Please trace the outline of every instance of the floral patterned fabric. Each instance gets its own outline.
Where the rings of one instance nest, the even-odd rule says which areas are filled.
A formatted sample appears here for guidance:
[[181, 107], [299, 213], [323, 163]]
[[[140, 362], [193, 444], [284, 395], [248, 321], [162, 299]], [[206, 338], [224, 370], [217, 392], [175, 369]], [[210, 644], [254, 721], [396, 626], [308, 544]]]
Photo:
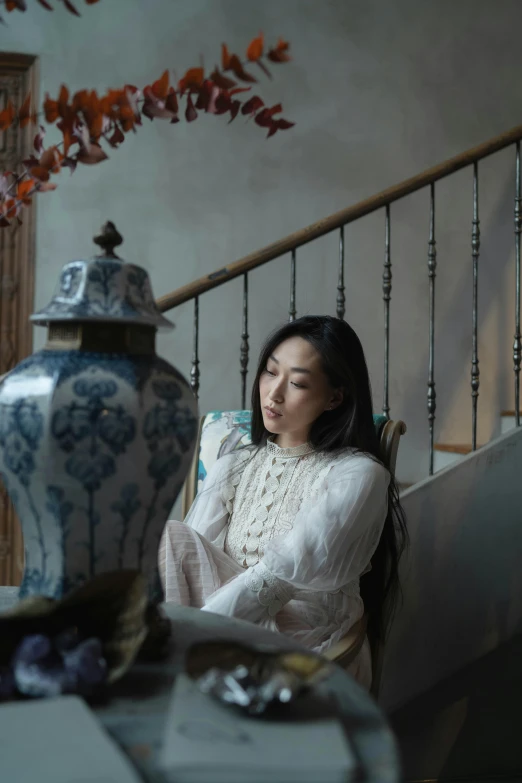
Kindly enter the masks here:
[[[203, 422], [199, 447], [199, 457], [195, 493], [199, 492], [201, 486], [209, 471], [217, 459], [239, 448], [251, 443], [250, 434], [251, 410], [238, 410], [236, 411], [212, 411], [207, 414]], [[374, 421], [379, 437], [387, 420], [384, 415], [374, 415]]]

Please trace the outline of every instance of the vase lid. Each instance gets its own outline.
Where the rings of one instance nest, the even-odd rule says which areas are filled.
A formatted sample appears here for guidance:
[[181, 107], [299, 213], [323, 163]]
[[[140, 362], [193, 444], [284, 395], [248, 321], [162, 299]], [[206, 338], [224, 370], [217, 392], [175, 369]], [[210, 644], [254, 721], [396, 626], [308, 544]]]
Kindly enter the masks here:
[[63, 267], [55, 292], [49, 304], [31, 316], [31, 321], [41, 326], [58, 321], [115, 322], [151, 326], [163, 331], [174, 328], [174, 324], [162, 315], [155, 302], [148, 273], [145, 269], [122, 260], [115, 254], [114, 249], [124, 241], [113, 223], [109, 221], [103, 226], [100, 234], [93, 241], [103, 249], [103, 254], [88, 259], [71, 261]]

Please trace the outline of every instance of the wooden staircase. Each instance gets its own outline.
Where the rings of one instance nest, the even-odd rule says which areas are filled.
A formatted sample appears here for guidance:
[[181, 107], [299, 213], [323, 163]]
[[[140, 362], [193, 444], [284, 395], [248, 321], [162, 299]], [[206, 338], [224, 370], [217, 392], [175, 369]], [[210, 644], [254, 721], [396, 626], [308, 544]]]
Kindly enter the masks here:
[[[472, 452], [472, 443], [434, 443], [434, 473], [459, 462], [466, 456]], [[500, 430], [499, 434], [504, 434], [516, 427], [516, 421], [515, 410], [503, 410], [500, 415]]]

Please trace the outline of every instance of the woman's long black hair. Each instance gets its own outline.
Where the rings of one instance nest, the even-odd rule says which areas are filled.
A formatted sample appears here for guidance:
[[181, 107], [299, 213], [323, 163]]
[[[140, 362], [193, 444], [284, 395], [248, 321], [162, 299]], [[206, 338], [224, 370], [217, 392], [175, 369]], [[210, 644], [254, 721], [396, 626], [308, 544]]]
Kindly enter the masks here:
[[[309, 441], [316, 449], [331, 452], [351, 446], [382, 463], [379, 440], [374, 423], [370, 380], [362, 345], [354, 330], [345, 321], [329, 316], [305, 316], [282, 326], [270, 336], [262, 349], [252, 391], [252, 444], [258, 446], [263, 445], [270, 433], [264, 427], [259, 390], [260, 377], [267, 367], [268, 359], [285, 339], [298, 336], [308, 341], [320, 355], [323, 369], [332, 387], [343, 390], [343, 402], [333, 410], [324, 411], [312, 425]], [[384, 640], [400, 593], [398, 563], [407, 542], [407, 533], [404, 514], [400, 504], [395, 478], [391, 474], [388, 492], [388, 512], [380, 540], [371, 562], [371, 570], [360, 578], [360, 589], [368, 619], [368, 637], [372, 647]]]

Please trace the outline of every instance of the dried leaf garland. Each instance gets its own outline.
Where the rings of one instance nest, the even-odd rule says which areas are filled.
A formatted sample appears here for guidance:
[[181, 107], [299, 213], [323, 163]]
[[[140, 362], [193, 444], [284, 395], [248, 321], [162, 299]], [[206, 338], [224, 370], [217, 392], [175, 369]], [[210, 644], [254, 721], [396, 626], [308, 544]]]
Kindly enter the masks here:
[[[254, 95], [245, 100], [241, 97], [258, 80], [245, 68], [241, 58], [222, 44], [221, 70], [217, 65], [208, 75], [202, 66], [189, 68], [177, 83], [172, 83], [168, 69], [156, 80], [142, 89], [128, 84], [119, 89], [110, 89], [101, 96], [94, 90], [82, 89], [72, 95], [66, 85], [62, 85], [56, 99], [46, 94], [40, 115], [32, 107], [31, 96], [27, 95], [18, 109], [10, 99], [0, 113], [0, 132], [13, 126], [22, 129], [31, 123], [39, 126], [33, 141], [34, 150], [30, 157], [15, 167], [17, 171], [0, 173], [0, 227], [9, 225], [14, 218], [19, 220], [22, 209], [30, 204], [34, 193], [54, 190], [57, 185], [49, 180], [63, 168], [68, 168], [73, 174], [78, 164], [95, 165], [108, 159], [103, 143], [114, 149], [121, 145], [129, 132], [136, 132], [145, 117], [151, 120], [164, 118], [175, 125], [183, 116], [188, 123], [193, 122], [202, 114], [229, 115], [229, 123], [240, 113], [267, 130], [267, 137], [273, 136], [276, 132], [293, 127], [293, 123], [281, 117], [282, 104], [267, 107], [259, 96]], [[262, 57], [277, 64], [289, 61], [289, 44], [282, 39], [265, 53], [264, 38], [262, 33], [251, 41], [246, 51], [246, 62], [258, 65], [270, 76]], [[61, 141], [46, 148], [44, 142], [47, 129], [45, 125], [55, 127], [61, 134]], [[26, 0], [2, 0], [7, 10], [26, 10]], [[69, 11], [76, 12], [74, 5], [68, 0], [61, 0]], [[52, 11], [48, 0], [37, 0], [42, 5]], [[90, 5], [99, 0], [84, 0]], [[238, 86], [239, 81], [249, 86]]]

